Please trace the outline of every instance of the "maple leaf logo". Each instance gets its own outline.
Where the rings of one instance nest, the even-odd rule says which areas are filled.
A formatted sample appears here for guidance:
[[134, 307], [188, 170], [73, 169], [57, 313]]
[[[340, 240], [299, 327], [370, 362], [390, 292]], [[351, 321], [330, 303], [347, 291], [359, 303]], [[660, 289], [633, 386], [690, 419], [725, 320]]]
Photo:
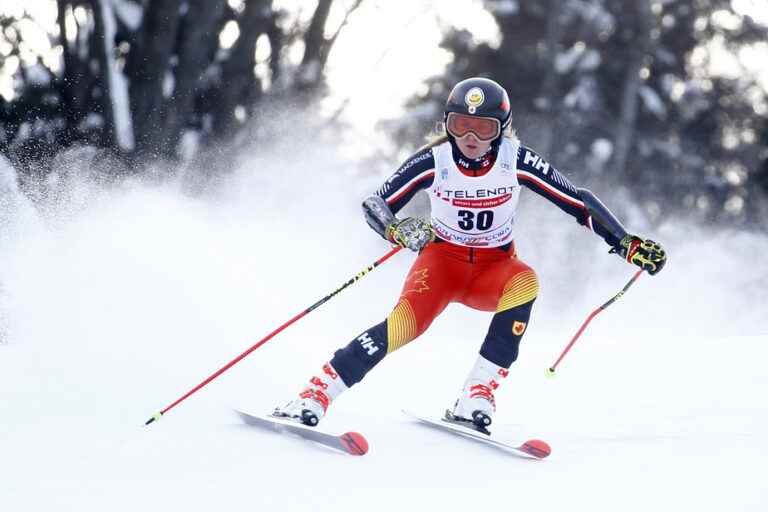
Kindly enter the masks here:
[[407, 287], [402, 295], [406, 295], [410, 293], [421, 293], [430, 289], [427, 283], [428, 275], [428, 267], [423, 269], [416, 270], [407, 276], [406, 283]]

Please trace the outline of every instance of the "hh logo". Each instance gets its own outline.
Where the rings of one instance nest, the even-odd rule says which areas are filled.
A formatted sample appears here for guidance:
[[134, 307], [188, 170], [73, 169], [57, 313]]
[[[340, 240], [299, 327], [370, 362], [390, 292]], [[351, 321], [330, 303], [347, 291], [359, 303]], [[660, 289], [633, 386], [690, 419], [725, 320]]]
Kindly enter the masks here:
[[371, 337], [367, 331], [359, 337], [357, 339], [361, 344], [362, 347], [367, 350], [367, 355], [371, 356], [377, 352], [379, 348]]
[[421, 293], [430, 289], [427, 283], [428, 275], [428, 268], [413, 271], [407, 278], [403, 294], [404, 295], [411, 293]]
[[550, 166], [545, 160], [538, 155], [530, 151], [526, 151], [524, 158], [524, 164], [532, 166], [539, 170], [545, 175], [549, 172]]
[[512, 329], [513, 333], [518, 336], [522, 335], [525, 331], [527, 324], [524, 322], [515, 321], [513, 324]]

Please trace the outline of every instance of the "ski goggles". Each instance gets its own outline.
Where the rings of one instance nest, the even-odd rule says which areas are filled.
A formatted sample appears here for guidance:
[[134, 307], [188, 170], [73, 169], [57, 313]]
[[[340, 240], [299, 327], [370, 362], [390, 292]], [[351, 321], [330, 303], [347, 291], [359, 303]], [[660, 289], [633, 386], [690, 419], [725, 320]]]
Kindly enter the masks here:
[[481, 141], [489, 141], [499, 137], [501, 129], [499, 121], [493, 118], [472, 116], [453, 112], [449, 112], [447, 117], [446, 124], [446, 128], [449, 133], [456, 138], [460, 138], [471, 132]]

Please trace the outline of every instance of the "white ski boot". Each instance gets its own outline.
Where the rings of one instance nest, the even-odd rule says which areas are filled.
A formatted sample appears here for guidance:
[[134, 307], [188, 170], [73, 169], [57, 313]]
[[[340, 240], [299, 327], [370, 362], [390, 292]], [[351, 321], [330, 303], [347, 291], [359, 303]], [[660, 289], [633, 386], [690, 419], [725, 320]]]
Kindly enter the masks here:
[[492, 416], [495, 411], [495, 399], [493, 393], [499, 386], [499, 381], [508, 375], [508, 370], [489, 361], [480, 355], [468, 376], [460, 396], [457, 400], [452, 411], [446, 411], [446, 418], [457, 423], [470, 423], [473, 428], [485, 433], [489, 433], [487, 427], [492, 423]]
[[316, 426], [325, 414], [331, 402], [340, 394], [348, 388], [330, 364], [325, 363], [321, 376], [313, 376], [310, 380], [310, 385], [301, 391], [298, 397], [282, 407], [277, 407], [272, 416], [290, 418], [309, 426]]

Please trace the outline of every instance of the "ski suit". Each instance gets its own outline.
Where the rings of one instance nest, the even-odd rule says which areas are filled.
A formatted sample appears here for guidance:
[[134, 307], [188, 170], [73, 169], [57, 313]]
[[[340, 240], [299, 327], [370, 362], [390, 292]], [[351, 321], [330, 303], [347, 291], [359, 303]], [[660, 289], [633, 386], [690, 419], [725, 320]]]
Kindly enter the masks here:
[[398, 302], [386, 319], [365, 331], [335, 353], [330, 363], [347, 386], [356, 385], [383, 357], [420, 336], [449, 303], [458, 302], [475, 309], [494, 313], [479, 355], [495, 364], [508, 369], [517, 358], [519, 343], [526, 329], [539, 286], [535, 272], [517, 256], [514, 245], [514, 228], [515, 212], [521, 187], [526, 187], [547, 199], [603, 238], [612, 247], [619, 242], [611, 230], [593, 219], [582, 195], [567, 179], [534, 151], [513, 138], [504, 138], [483, 157], [469, 162], [450, 141], [424, 149], [411, 156], [384, 184], [377, 192], [395, 215], [420, 191], [427, 190], [432, 208], [432, 223], [437, 238], [422, 250], [407, 275]]

